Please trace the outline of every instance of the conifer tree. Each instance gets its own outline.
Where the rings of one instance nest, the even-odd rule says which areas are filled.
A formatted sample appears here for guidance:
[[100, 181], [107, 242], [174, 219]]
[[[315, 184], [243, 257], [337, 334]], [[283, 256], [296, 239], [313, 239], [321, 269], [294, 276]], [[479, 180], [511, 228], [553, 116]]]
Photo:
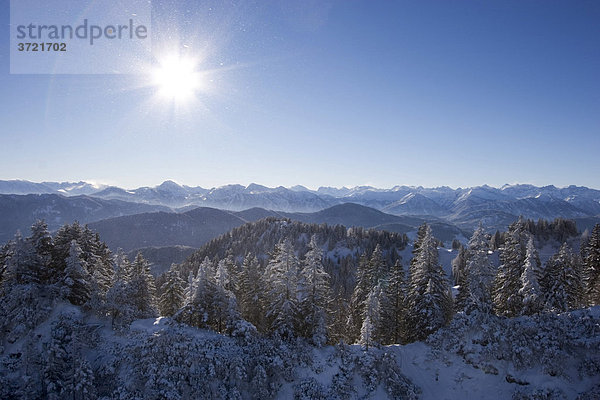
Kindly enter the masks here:
[[461, 311], [465, 310], [469, 293], [467, 274], [467, 251], [465, 247], [461, 246], [457, 255], [452, 261], [452, 273], [455, 285], [458, 286], [458, 293], [455, 302], [455, 308], [457, 311]]
[[218, 261], [215, 276], [215, 289], [212, 301], [212, 315], [214, 315], [213, 324], [213, 328], [218, 332], [224, 332], [228, 326], [233, 326], [234, 320], [239, 319], [239, 314], [237, 308], [237, 303], [234, 292], [228, 289], [232, 286], [231, 285], [229, 276], [228, 259]]
[[492, 310], [492, 287], [495, 274], [494, 269], [489, 260], [488, 252], [489, 250], [489, 242], [486, 237], [483, 227], [479, 225], [470, 240], [468, 246], [468, 250], [466, 254], [466, 265], [464, 275], [464, 290], [458, 293], [464, 293], [465, 298], [464, 303], [464, 309], [468, 314], [476, 310], [485, 313], [490, 313]]
[[[81, 248], [81, 241], [83, 230], [82, 226], [76, 221], [72, 225], [66, 224], [60, 227], [54, 236], [53, 239], [54, 244], [52, 254], [52, 275], [56, 281], [61, 279], [65, 266], [65, 262], [69, 254], [72, 240], [75, 240]], [[82, 252], [82, 258], [84, 258], [83, 250]]]
[[40, 270], [35, 262], [35, 251], [30, 242], [22, 238], [20, 232], [17, 232], [9, 250], [10, 257], [7, 258], [6, 263], [6, 273], [9, 284], [17, 284], [21, 285], [30, 284], [38, 284], [40, 281]]
[[77, 357], [74, 362], [73, 385], [73, 399], [78, 400], [93, 400], [97, 399], [96, 384], [90, 363], [82, 357]]
[[371, 255], [369, 262], [369, 267], [370, 283], [372, 287], [378, 283], [382, 279], [386, 277], [388, 273], [388, 267], [386, 262], [383, 256], [383, 253], [380, 244], [378, 243], [375, 248]]
[[498, 250], [503, 244], [503, 238], [499, 231], [497, 229], [495, 233], [491, 238], [490, 241], [490, 248], [493, 252], [494, 251]]
[[75, 240], [72, 240], [64, 272], [64, 277], [62, 281], [62, 290], [63, 294], [72, 304], [79, 305], [83, 305], [90, 299], [91, 293], [91, 278], [87, 270], [86, 262], [81, 258], [81, 249]]
[[521, 287], [521, 277], [525, 259], [525, 240], [528, 235], [525, 229], [525, 223], [522, 217], [516, 222], [510, 225], [504, 245], [501, 249], [500, 254], [500, 265], [495, 279], [493, 285], [493, 298], [494, 308], [497, 314], [510, 317], [520, 315], [523, 303], [519, 290]]
[[583, 304], [584, 292], [584, 288], [578, 259], [573, 254], [569, 246], [565, 241], [559, 251], [548, 260], [541, 283], [545, 297], [545, 309], [552, 311], [562, 312], [578, 308]]
[[407, 335], [406, 316], [407, 310], [406, 306], [407, 288], [404, 269], [399, 258], [389, 273], [389, 277], [383, 289], [381, 302], [382, 326], [383, 330], [382, 335], [382, 342], [392, 344], [405, 343]]
[[109, 248], [104, 242], [100, 242], [99, 237], [94, 238], [98, 241], [98, 245], [96, 249], [96, 256], [92, 264], [88, 263], [89, 271], [101, 296], [104, 296], [112, 284], [113, 280], [115, 267], [112, 254]]
[[135, 293], [130, 281], [134, 278], [133, 266], [121, 249], [119, 249], [114, 258], [115, 271], [112, 285], [106, 293], [106, 309], [108, 313], [112, 318], [111, 323], [112, 326], [124, 324], [125, 325], [132, 321], [136, 318], [136, 307], [134, 300]]
[[47, 224], [42, 220], [38, 220], [31, 228], [31, 236], [26, 239], [33, 251], [32, 267], [35, 268], [35, 280], [41, 283], [49, 283], [56, 281], [57, 277], [53, 276], [53, 271], [51, 270], [52, 256], [52, 251], [54, 246], [52, 238], [48, 230]]
[[239, 304], [242, 317], [247, 321], [251, 323], [257, 328], [262, 329], [263, 302], [264, 304], [263, 292], [264, 284], [262, 280], [262, 276], [258, 259], [254, 256], [248, 253], [244, 258], [239, 276], [238, 292], [239, 294]]
[[271, 256], [265, 272], [265, 281], [267, 288], [267, 299], [268, 303], [266, 311], [266, 316], [268, 320], [271, 332], [277, 336], [287, 340], [295, 337], [298, 320], [298, 262], [291, 243], [290, 239], [283, 239], [276, 247]]
[[430, 227], [426, 224], [424, 234], [419, 247], [416, 260], [412, 266], [408, 296], [410, 339], [415, 340], [423, 339], [449, 322], [452, 316], [453, 307], [451, 291], [445, 274], [438, 260], [437, 241], [433, 236]]
[[131, 266], [132, 270], [132, 275], [130, 283], [134, 297], [134, 303], [137, 310], [136, 315], [137, 318], [148, 318], [156, 316], [158, 314], [156, 304], [156, 292], [154, 278], [151, 274], [150, 269], [150, 265], [139, 251]]
[[418, 227], [417, 236], [413, 244], [412, 257], [410, 263], [409, 274], [412, 274], [412, 269], [414, 265], [417, 261], [418, 255], [419, 254], [422, 242], [425, 236], [428, 225], [425, 223]]
[[587, 303], [592, 306], [596, 305], [600, 305], [600, 224], [596, 224], [593, 229], [589, 237], [585, 248], [584, 269], [584, 275], [587, 298]]
[[411, 313], [415, 311], [414, 307], [418, 303], [420, 294], [425, 293], [428, 286], [433, 285], [430, 290], [437, 290], [436, 296], [439, 298], [441, 307], [446, 313], [446, 315], [451, 315], [451, 310], [446, 309], [452, 297], [449, 297], [450, 289], [444, 272], [439, 264], [437, 246], [439, 242], [433, 236], [430, 226], [424, 224], [420, 241], [416, 255], [411, 261], [413, 268], [410, 276], [409, 289], [409, 300], [411, 308]]
[[176, 271], [172, 267], [166, 274], [166, 280], [161, 289], [161, 294], [159, 304], [160, 314], [164, 316], [172, 316], [183, 306], [185, 298], [184, 293], [184, 286], [185, 282], [181, 279]]
[[363, 322], [361, 326], [360, 344], [364, 346], [367, 351], [370, 345], [371, 346], [379, 342], [380, 337], [379, 335], [381, 324], [381, 305], [380, 301], [381, 293], [381, 285], [377, 284], [370, 292], [366, 300], [363, 315]]
[[308, 251], [305, 256], [300, 276], [300, 312], [302, 328], [301, 331], [303, 335], [311, 340], [316, 346], [320, 346], [324, 345], [327, 339], [327, 307], [331, 300], [331, 290], [328, 282], [329, 276], [323, 267], [322, 258], [322, 251], [318, 244], [314, 235], [310, 242]]
[[216, 290], [215, 286], [214, 269], [212, 262], [206, 257], [199, 266], [195, 276], [189, 284], [185, 303], [183, 307], [176, 313], [175, 318], [180, 321], [187, 323], [189, 325], [203, 328], [208, 327], [214, 313], [213, 303]]
[[373, 276], [372, 278], [369, 262], [369, 258], [364, 254], [360, 257], [356, 272], [356, 282], [350, 301], [350, 310], [347, 322], [347, 335], [350, 341], [353, 342], [359, 339], [360, 335], [361, 326], [363, 322], [363, 315], [365, 302], [369, 294], [373, 287]]
[[529, 237], [526, 249], [526, 254], [521, 276], [521, 286], [519, 290], [519, 295], [522, 301], [521, 315], [532, 315], [540, 312], [543, 307], [543, 298], [541, 289], [539, 284], [539, 280], [541, 276], [540, 263], [538, 253], [534, 246], [534, 241], [532, 236]]

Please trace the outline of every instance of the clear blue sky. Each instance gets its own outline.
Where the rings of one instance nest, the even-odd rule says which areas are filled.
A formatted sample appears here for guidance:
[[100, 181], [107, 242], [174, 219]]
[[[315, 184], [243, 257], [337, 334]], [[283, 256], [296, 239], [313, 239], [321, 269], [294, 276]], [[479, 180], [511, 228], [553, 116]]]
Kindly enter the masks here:
[[383, 188], [398, 184], [461, 187], [485, 184], [521, 183], [600, 186], [600, 2], [596, 1], [298, 1], [249, 2], [153, 1], [155, 14], [154, 33], [162, 37], [167, 30], [178, 37], [189, 53], [205, 55], [199, 69], [212, 71], [210, 90], [197, 93], [197, 99], [184, 107], [153, 100], [156, 88], [145, 86], [147, 75], [9, 75], [9, 2], [1, 0], [0, 58], [0, 179], [57, 180], [93, 180], [129, 187], [157, 184], [166, 179], [204, 187], [255, 182], [269, 186], [302, 184], [309, 187], [371, 184]]

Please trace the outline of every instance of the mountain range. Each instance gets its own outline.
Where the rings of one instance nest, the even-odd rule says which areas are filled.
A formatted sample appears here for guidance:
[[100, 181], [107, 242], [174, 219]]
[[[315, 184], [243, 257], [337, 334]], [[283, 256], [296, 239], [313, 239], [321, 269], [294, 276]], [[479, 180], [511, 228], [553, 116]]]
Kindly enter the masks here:
[[269, 188], [261, 185], [230, 185], [209, 189], [179, 185], [171, 180], [154, 187], [143, 187], [131, 190], [85, 182], [36, 182], [14, 181], [0, 181], [0, 242], [10, 240], [17, 229], [25, 232], [36, 219], [45, 219], [51, 230], [75, 220], [92, 225], [112, 247], [121, 247], [128, 250], [144, 247], [177, 245], [198, 247], [215, 237], [245, 223], [271, 216], [312, 223], [363, 227], [412, 234], [418, 225], [426, 221], [432, 225], [437, 236], [446, 243], [456, 237], [464, 240], [481, 221], [488, 230], [504, 229], [520, 215], [533, 219], [543, 218], [551, 220], [557, 217], [575, 219], [581, 231], [600, 221], [600, 190], [574, 186], [562, 188], [553, 186], [511, 185], [495, 188], [487, 185], [463, 189], [446, 187], [431, 188], [404, 186], [382, 189], [366, 186], [343, 188], [321, 187], [314, 191], [302, 186]]
[[179, 245], [199, 248], [210, 240], [248, 222], [253, 222], [268, 217], [283, 218], [306, 223], [363, 227], [412, 235], [423, 222], [429, 222], [437, 238], [448, 243], [458, 237], [464, 240], [469, 234], [452, 225], [440, 220], [428, 220], [416, 217], [390, 215], [368, 207], [350, 203], [346, 203], [313, 213], [294, 213], [278, 212], [257, 208], [237, 212], [201, 207], [181, 213], [154, 212], [111, 218], [89, 224], [90, 228], [99, 233], [102, 239], [113, 249], [120, 247], [128, 252], [138, 248]]
[[480, 218], [489, 215], [488, 211], [509, 213], [513, 216], [523, 215], [532, 218], [552, 218], [559, 216], [571, 218], [600, 215], [600, 190], [577, 186], [558, 188], [554, 186], [508, 185], [496, 188], [485, 185], [475, 187], [454, 189], [446, 186], [435, 188], [407, 186], [396, 186], [390, 189], [380, 189], [369, 186], [360, 186], [352, 188], [341, 188], [321, 187], [313, 191], [302, 186], [271, 188], [253, 183], [247, 186], [233, 184], [210, 189], [180, 185], [172, 181], [166, 181], [156, 187], [145, 187], [129, 190], [113, 186], [100, 185], [84, 182], [47, 182], [37, 183], [20, 180], [0, 181], [0, 194], [55, 194], [67, 196], [87, 195], [96, 198], [164, 206], [174, 209], [199, 206], [238, 211], [256, 207], [271, 210], [291, 212], [315, 212], [341, 203], [354, 203], [377, 209], [393, 215], [425, 215], [443, 217], [450, 220], [459, 220], [475, 212]]

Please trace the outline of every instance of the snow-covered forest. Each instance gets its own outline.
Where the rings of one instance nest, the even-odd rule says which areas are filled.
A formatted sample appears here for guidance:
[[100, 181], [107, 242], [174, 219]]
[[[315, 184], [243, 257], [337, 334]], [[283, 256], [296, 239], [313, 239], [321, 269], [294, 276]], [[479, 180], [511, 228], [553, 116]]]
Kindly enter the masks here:
[[[65, 225], [52, 235], [43, 220], [33, 225], [27, 237], [18, 234], [0, 250], [0, 398], [108, 399], [211, 398], [257, 399], [274, 398], [324, 399], [375, 398], [503, 398], [536, 399], [572, 398], [589, 399], [600, 398], [600, 224], [580, 235], [572, 222], [560, 218], [552, 222], [518, 219], [505, 232], [488, 233], [480, 226], [466, 244], [454, 243], [458, 251], [449, 277], [439, 261], [439, 242], [425, 223], [413, 242], [401, 234], [357, 228], [309, 224], [269, 218], [240, 226], [207, 244], [183, 263], [154, 278], [149, 264], [140, 253], [132, 261], [121, 251], [112, 252], [91, 229], [77, 223]], [[538, 251], [554, 244], [555, 253], [542, 263]]]

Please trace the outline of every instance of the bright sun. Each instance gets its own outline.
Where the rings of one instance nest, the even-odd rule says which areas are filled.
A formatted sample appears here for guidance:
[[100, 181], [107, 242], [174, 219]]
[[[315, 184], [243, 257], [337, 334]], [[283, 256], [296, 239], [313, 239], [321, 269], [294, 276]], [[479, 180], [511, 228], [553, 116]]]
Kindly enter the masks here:
[[192, 99], [201, 87], [202, 81], [200, 73], [196, 69], [197, 65], [194, 59], [185, 57], [175, 56], [170, 56], [158, 61], [158, 65], [154, 70], [152, 74], [152, 82], [158, 89], [158, 94], [165, 99], [177, 102], [186, 102]]

